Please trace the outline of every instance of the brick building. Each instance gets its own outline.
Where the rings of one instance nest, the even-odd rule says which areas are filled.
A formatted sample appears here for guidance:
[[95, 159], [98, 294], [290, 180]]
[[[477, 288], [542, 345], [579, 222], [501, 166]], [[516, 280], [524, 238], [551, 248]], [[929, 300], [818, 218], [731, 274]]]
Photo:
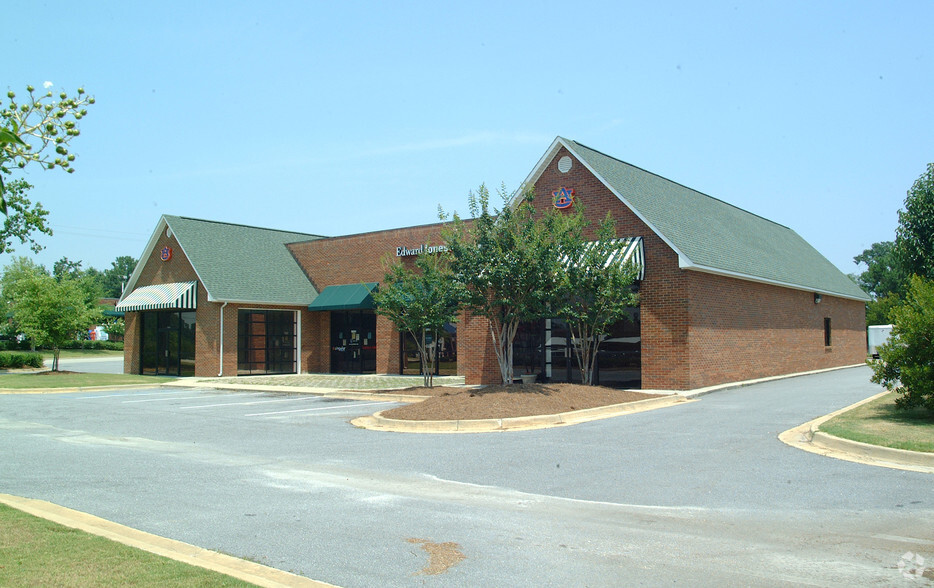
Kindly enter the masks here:
[[[865, 356], [865, 295], [852, 281], [790, 229], [559, 136], [525, 180], [537, 193], [536, 207], [581, 207], [595, 224], [610, 211], [628, 245], [627, 253], [641, 264], [640, 306], [613, 328], [602, 349], [597, 368], [601, 383], [620, 386], [684, 390], [733, 381], [862, 363]], [[280, 231], [166, 215], [161, 218], [117, 308], [126, 312], [125, 372], [206, 376], [303, 372], [417, 373], [412, 344], [383, 317], [375, 315], [368, 289], [383, 278], [386, 261], [409, 260], [441, 244], [439, 224], [336, 237]], [[575, 380], [571, 340], [561, 320], [549, 319], [522, 326], [516, 349], [516, 372], [533, 373], [545, 381]], [[459, 373], [470, 383], [496, 383], [500, 374], [484, 319], [465, 316], [438, 341], [443, 373]]]

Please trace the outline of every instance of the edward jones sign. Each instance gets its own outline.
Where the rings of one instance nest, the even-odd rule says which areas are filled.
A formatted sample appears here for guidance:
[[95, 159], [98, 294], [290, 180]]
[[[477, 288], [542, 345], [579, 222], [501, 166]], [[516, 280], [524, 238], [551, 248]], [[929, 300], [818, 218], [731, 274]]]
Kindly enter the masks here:
[[432, 246], [425, 244], [423, 244], [414, 248], [410, 248], [402, 246], [396, 248], [396, 256], [401, 257], [416, 256], [420, 255], [437, 253], [447, 251], [447, 247], [444, 245]]

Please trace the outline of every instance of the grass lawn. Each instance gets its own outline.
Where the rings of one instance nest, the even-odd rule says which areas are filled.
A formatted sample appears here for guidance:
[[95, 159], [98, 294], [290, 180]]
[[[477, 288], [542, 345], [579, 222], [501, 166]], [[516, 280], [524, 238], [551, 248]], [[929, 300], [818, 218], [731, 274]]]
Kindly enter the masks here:
[[894, 402], [899, 393], [892, 392], [880, 398], [837, 416], [821, 425], [818, 430], [838, 437], [870, 444], [900, 449], [925, 452], [934, 452], [934, 416], [925, 410], [913, 409], [909, 411], [896, 410]]
[[135, 375], [131, 374], [108, 374], [46, 371], [42, 372], [6, 374], [0, 374], [0, 388], [17, 389], [44, 389], [67, 388], [131, 384], [158, 384], [175, 380], [178, 378]]
[[[104, 358], [110, 357], [117, 358], [122, 358], [124, 353], [123, 351], [89, 349], [64, 349], [60, 351], [60, 359]], [[40, 350], [39, 352], [49, 365], [53, 358], [53, 352], [49, 350]]]
[[202, 587], [253, 585], [219, 573], [182, 563], [42, 519], [0, 504], [0, 582], [1, 586], [62, 586], [77, 587], [118, 586], [156, 587], [169, 586]]

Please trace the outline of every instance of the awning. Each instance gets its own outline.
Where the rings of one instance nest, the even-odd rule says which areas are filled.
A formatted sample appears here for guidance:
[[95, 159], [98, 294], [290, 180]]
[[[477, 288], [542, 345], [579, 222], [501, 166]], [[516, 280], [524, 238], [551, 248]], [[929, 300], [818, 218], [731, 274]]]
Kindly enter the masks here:
[[[615, 264], [621, 265], [626, 263], [631, 262], [638, 272], [636, 279], [644, 280], [644, 249], [642, 237], [631, 237], [629, 238], [621, 238], [615, 239], [610, 242], [613, 245], [612, 250], [607, 259], [606, 267]], [[585, 246], [585, 250], [591, 250], [599, 241], [591, 241]]]
[[376, 307], [370, 292], [377, 287], [377, 283], [362, 283], [360, 284], [334, 285], [325, 287], [308, 307], [309, 311], [320, 311], [366, 309], [372, 309]]
[[115, 310], [126, 312], [145, 310], [172, 309], [181, 309], [192, 310], [197, 308], [197, 281], [187, 282], [162, 284], [146, 286], [136, 289], [115, 306]]

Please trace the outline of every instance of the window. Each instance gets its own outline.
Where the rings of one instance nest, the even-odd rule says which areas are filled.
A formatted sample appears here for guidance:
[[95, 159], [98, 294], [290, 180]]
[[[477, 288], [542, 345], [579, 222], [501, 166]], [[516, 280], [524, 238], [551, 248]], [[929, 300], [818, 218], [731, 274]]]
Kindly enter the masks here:
[[297, 340], [296, 313], [291, 311], [257, 310], [240, 310], [238, 314], [238, 375], [282, 373], [296, 373], [296, 350]]
[[829, 347], [832, 345], [831, 328], [831, 318], [825, 316], [824, 321], [824, 343], [825, 347]]

